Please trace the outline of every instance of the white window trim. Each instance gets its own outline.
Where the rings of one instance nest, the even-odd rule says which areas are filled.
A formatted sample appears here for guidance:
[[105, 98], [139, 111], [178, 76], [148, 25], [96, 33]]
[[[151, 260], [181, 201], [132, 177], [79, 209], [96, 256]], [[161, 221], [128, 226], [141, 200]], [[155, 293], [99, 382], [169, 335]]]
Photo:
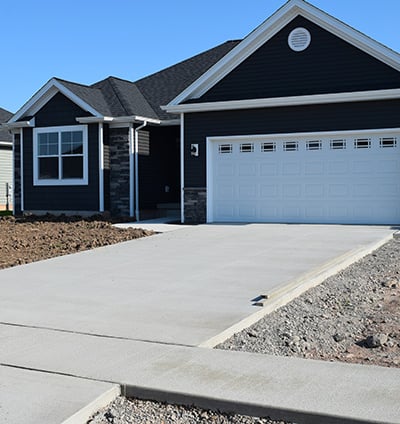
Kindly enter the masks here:
[[[33, 186], [75, 186], [88, 185], [88, 130], [87, 125], [76, 125], [72, 126], [65, 126], [49, 127], [33, 128]], [[39, 179], [38, 152], [38, 134], [42, 133], [55, 132], [61, 133], [70, 131], [83, 131], [83, 179]], [[62, 156], [60, 149], [59, 159], [60, 161]], [[61, 137], [59, 137], [59, 143], [61, 143]], [[59, 168], [59, 172], [61, 172], [61, 168]]]

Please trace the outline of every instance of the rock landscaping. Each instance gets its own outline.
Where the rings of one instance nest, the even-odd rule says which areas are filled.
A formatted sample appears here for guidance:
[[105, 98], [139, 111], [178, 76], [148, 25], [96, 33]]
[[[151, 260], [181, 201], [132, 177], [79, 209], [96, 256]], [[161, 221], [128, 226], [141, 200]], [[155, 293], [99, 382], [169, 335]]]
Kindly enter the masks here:
[[89, 424], [145, 424], [208, 424], [212, 423], [217, 424], [291, 424], [283, 421], [274, 421], [267, 418], [259, 418], [234, 414], [225, 414], [193, 407], [177, 406], [157, 402], [128, 399], [119, 396], [115, 401], [105, 408], [100, 411], [86, 423]]
[[155, 234], [151, 231], [131, 228], [127, 229], [121, 229], [113, 227], [112, 223], [100, 216], [84, 219], [80, 217], [70, 217], [62, 216], [58, 217], [48, 215], [41, 217], [30, 216], [18, 218], [11, 216], [0, 217], [0, 269], [28, 263], [41, 260], [126, 241]]
[[235, 350], [285, 356], [295, 356], [304, 358], [377, 365], [388, 367], [400, 367], [400, 239], [394, 239], [379, 249], [294, 300], [218, 346], [219, 349]]

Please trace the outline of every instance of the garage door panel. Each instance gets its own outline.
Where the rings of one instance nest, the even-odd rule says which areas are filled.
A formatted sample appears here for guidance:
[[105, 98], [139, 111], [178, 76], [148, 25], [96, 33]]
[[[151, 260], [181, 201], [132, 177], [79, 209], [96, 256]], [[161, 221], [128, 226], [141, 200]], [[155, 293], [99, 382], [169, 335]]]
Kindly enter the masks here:
[[325, 188], [323, 184], [305, 184], [304, 191], [306, 197], [316, 197], [321, 198], [324, 196], [325, 192]]
[[242, 163], [239, 165], [239, 169], [238, 172], [239, 176], [256, 176], [257, 174], [257, 166], [256, 164], [252, 164]]
[[305, 175], [314, 175], [312, 176], [320, 175], [324, 175], [324, 164], [321, 160], [318, 162], [306, 162], [305, 165]]
[[349, 165], [348, 162], [342, 161], [328, 161], [327, 165], [328, 173], [328, 174], [337, 175], [346, 175], [347, 177]]
[[349, 188], [348, 184], [327, 184], [328, 188], [328, 196], [334, 198], [340, 197], [345, 198], [343, 197], [348, 197], [349, 193]]
[[269, 199], [273, 199], [277, 197], [279, 192], [278, 191], [278, 185], [276, 184], [269, 184], [271, 185], [262, 184], [260, 188], [260, 197], [267, 200]]
[[275, 163], [265, 163], [260, 165], [260, 175], [263, 176], [271, 176], [278, 175], [278, 165]]
[[[327, 223], [393, 224], [400, 222], [400, 151], [398, 141], [382, 149], [381, 142], [382, 134], [376, 133], [371, 135], [353, 136], [322, 137], [316, 136], [312, 140], [299, 136], [292, 139], [274, 136], [243, 141], [230, 140], [221, 144], [232, 145], [231, 154], [220, 154], [218, 141], [211, 142], [212, 154], [212, 198], [207, 199], [213, 221], [282, 222]], [[400, 133], [392, 136], [400, 140]]]
[[301, 171], [301, 164], [298, 162], [290, 162], [288, 163], [283, 163], [282, 166], [282, 175], [289, 175], [291, 176], [296, 175], [300, 175]]

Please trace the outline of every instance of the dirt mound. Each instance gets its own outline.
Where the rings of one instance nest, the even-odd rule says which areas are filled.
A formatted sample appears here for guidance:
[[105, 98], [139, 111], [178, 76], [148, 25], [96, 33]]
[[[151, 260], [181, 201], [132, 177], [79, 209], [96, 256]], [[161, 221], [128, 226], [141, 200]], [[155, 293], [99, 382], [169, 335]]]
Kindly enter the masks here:
[[0, 269], [86, 250], [148, 236], [154, 234], [152, 231], [145, 230], [138, 228], [121, 229], [114, 227], [110, 221], [98, 216], [85, 219], [78, 217], [55, 216], [47, 215], [43, 217], [30, 216], [21, 218], [7, 217], [0, 217]]

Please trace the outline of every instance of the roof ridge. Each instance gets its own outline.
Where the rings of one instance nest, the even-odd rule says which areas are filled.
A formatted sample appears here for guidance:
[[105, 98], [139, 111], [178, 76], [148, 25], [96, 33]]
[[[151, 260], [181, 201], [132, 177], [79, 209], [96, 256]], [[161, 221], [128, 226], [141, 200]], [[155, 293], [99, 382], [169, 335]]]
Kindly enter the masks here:
[[208, 49], [176, 63], [153, 73], [139, 79], [133, 82], [134, 84], [139, 83], [158, 74], [169, 70], [184, 63], [192, 60], [199, 56], [203, 55], [226, 44], [231, 43], [236, 43], [242, 41], [242, 39], [238, 39], [236, 40], [228, 40], [222, 43]]
[[67, 80], [61, 78], [55, 77], [52, 78], [62, 83], [66, 83], [71, 84], [78, 86], [80, 86], [86, 88], [93, 88], [97, 89], [97, 87], [93, 87], [93, 85], [89, 85], [76, 82]]
[[125, 111], [126, 115], [128, 115], [128, 112], [123, 101], [121, 100], [121, 96], [118, 89], [116, 87], [112, 81], [112, 79], [111, 78], [107, 78], [107, 83], [109, 84], [113, 91], [119, 103], [124, 111]]

